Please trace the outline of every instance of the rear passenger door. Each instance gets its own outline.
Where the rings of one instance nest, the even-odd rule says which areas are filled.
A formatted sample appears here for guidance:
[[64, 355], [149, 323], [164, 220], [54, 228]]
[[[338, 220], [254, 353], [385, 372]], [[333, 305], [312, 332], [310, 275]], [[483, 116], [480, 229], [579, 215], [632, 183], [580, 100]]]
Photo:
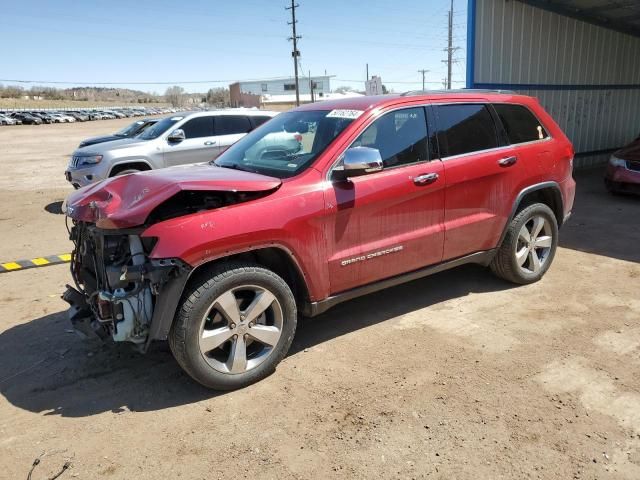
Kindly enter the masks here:
[[511, 212], [513, 195], [525, 177], [524, 165], [519, 159], [515, 151], [507, 143], [497, 116], [490, 105], [483, 103], [453, 104], [433, 105], [438, 131], [437, 135], [440, 155], [443, 162], [446, 179], [444, 261], [482, 250], [488, 250], [496, 247], [507, 219]]
[[165, 166], [173, 166], [183, 164], [206, 162], [215, 157], [213, 129], [213, 116], [200, 116], [187, 120], [182, 126], [176, 127], [183, 130], [185, 134], [185, 139], [179, 142], [172, 142], [167, 140], [163, 153], [164, 155]]
[[217, 115], [214, 120], [215, 144], [215, 155], [210, 159], [212, 160], [221, 154], [225, 150], [253, 129], [252, 125], [248, 117], [244, 115]]

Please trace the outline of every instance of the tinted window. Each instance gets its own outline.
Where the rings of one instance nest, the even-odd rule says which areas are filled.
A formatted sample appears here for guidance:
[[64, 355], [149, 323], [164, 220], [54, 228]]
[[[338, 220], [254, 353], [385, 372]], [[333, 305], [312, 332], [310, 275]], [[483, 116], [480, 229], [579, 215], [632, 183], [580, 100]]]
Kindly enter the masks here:
[[215, 134], [218, 135], [237, 134], [246, 133], [251, 130], [251, 125], [248, 118], [245, 116], [237, 116], [226, 115], [222, 116], [215, 117]]
[[253, 125], [253, 128], [256, 128], [271, 119], [273, 117], [263, 116], [251, 116], [250, 118]]
[[428, 160], [428, 148], [426, 120], [424, 111], [422, 107], [399, 110], [386, 114], [369, 126], [356, 140], [352, 146], [364, 146], [378, 149], [381, 154], [385, 168]]
[[495, 104], [494, 107], [506, 131], [508, 140], [512, 144], [527, 142], [546, 138], [549, 136], [536, 117], [525, 107], [520, 105], [506, 104]]
[[183, 130], [187, 139], [194, 138], [208, 137], [213, 136], [213, 117], [197, 117], [188, 121], [181, 127]]
[[485, 105], [471, 104], [462, 104], [458, 105], [436, 105], [436, 110], [439, 133], [438, 138], [441, 156], [445, 157], [494, 148], [498, 146], [496, 131], [492, 116]]

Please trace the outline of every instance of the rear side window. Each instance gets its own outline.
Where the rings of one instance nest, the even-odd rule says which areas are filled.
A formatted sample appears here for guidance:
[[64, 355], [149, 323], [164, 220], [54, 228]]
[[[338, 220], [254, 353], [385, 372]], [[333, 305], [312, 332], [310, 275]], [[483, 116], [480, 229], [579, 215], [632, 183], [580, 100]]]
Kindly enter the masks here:
[[265, 116], [251, 116], [250, 119], [254, 129], [271, 119], [273, 117]]
[[438, 138], [441, 158], [484, 150], [498, 147], [497, 134], [493, 118], [485, 104], [454, 104], [452, 105], [435, 105], [439, 133]]
[[428, 160], [428, 143], [425, 113], [422, 107], [404, 109], [391, 112], [384, 115], [369, 126], [356, 140], [352, 146], [363, 146], [379, 149], [385, 168], [415, 163]]
[[493, 104], [494, 107], [502, 123], [507, 135], [510, 144], [515, 144], [544, 139], [548, 137], [547, 132], [537, 118], [524, 106], [511, 104]]
[[197, 117], [188, 121], [181, 127], [184, 132], [187, 139], [194, 138], [208, 137], [213, 136], [213, 121], [212, 117]]
[[249, 132], [252, 128], [249, 119], [245, 116], [226, 115], [223, 115], [215, 117], [215, 134], [217, 135], [240, 134]]

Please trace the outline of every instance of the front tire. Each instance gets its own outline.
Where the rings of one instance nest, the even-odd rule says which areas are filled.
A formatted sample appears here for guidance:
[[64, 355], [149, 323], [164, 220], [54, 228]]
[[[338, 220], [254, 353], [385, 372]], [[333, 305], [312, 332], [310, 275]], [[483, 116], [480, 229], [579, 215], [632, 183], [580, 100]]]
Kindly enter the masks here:
[[525, 208], [516, 215], [510, 223], [503, 241], [490, 265], [490, 267], [494, 274], [503, 279], [518, 284], [529, 284], [540, 280], [552, 263], [558, 243], [558, 227], [556, 217], [550, 208], [546, 204], [536, 203]]
[[271, 271], [252, 263], [224, 263], [194, 280], [184, 296], [169, 336], [169, 345], [176, 360], [192, 378], [206, 387], [218, 390], [230, 390], [244, 387], [260, 380], [271, 374], [288, 352], [294, 336], [297, 322], [297, 310], [294, 296], [286, 281]]

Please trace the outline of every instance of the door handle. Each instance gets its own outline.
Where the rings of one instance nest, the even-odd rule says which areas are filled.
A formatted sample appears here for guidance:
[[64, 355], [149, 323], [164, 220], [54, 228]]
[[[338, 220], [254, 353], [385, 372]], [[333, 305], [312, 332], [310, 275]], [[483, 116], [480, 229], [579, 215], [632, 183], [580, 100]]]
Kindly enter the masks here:
[[430, 174], [425, 174], [417, 176], [413, 178], [413, 183], [418, 186], [422, 186], [430, 184], [436, 181], [439, 177], [440, 176], [436, 173], [428, 173]]
[[498, 161], [498, 164], [502, 167], [506, 167], [514, 165], [517, 161], [517, 157], [516, 156], [513, 156], [509, 157], [503, 158]]
[[204, 145], [209, 146], [215, 145], [217, 143], [214, 141], [206, 141], [205, 140]]

